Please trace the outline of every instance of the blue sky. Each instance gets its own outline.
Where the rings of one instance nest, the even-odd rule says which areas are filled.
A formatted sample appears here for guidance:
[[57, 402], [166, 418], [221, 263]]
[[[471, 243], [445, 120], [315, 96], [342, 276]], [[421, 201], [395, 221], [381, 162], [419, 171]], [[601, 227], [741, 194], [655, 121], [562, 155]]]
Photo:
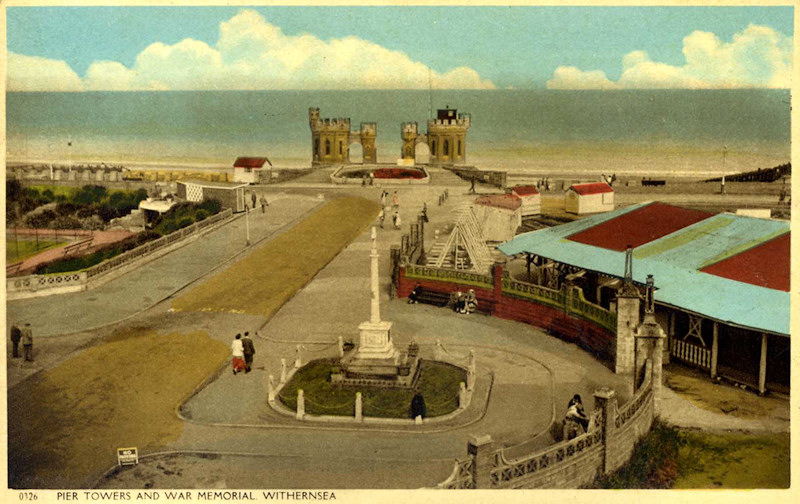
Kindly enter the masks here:
[[[247, 26], [279, 27], [289, 39], [280, 42], [288, 47], [306, 32], [323, 45], [352, 36], [370, 46], [353, 45], [350, 49], [361, 54], [374, 54], [385, 66], [393, 56], [377, 49], [402, 52], [408, 58], [398, 62], [398, 66], [421, 64], [431, 69], [442, 86], [487, 87], [542, 88], [563, 85], [610, 87], [619, 85], [681, 87], [743, 87], [781, 87], [777, 74], [785, 71], [780, 62], [760, 60], [765, 43], [791, 47], [793, 9], [788, 7], [270, 7], [245, 8], [260, 15], [249, 19]], [[50, 60], [64, 62], [77, 76], [76, 86], [93, 86], [87, 80], [87, 72], [95, 61], [117, 62], [125, 68], [97, 68], [92, 81], [97, 86], [100, 78], [115, 79], [115, 85], [145, 85], [134, 81], [145, 73], [136, 67], [138, 56], [156, 41], [170, 47], [189, 37], [219, 52], [225, 62], [230, 56], [218, 47], [221, 24], [240, 14], [243, 7], [9, 7], [7, 11], [7, 41], [10, 54], [43, 58], [41, 72], [17, 77], [14, 72], [30, 63], [9, 65], [10, 90], [40, 80], [50, 72], [61, 72]], [[673, 70], [687, 64], [683, 38], [698, 31], [715, 35], [714, 60], [719, 54], [742, 53], [728, 46], [739, 33], [749, 42], [747, 61], [733, 60], [706, 76], [696, 68], [684, 68], [678, 76]], [[158, 90], [182, 85], [174, 78], [155, 71], [147, 81]], [[623, 59], [632, 54], [629, 66], [644, 62], [623, 79]], [[218, 87], [222, 84], [203, 74], [193, 80]], [[341, 86], [362, 85], [354, 78], [336, 81]], [[160, 61], [175, 61], [177, 50], [168, 55], [159, 53]], [[270, 86], [273, 80], [255, 79], [252, 86]], [[710, 39], [697, 37], [698, 47], [707, 47]], [[297, 80], [308, 81], [308, 71], [298, 74]], [[180, 53], [205, 51], [205, 47], [194, 47]], [[462, 66], [474, 72], [449, 73]], [[758, 75], [749, 70], [769, 66]], [[766, 29], [745, 31], [753, 24]], [[208, 53], [209, 62], [220, 56]], [[288, 80], [280, 85], [295, 87]], [[770, 30], [785, 38], [776, 39]], [[281, 73], [280, 64], [272, 72]], [[122, 75], [127, 70], [139, 73]]]

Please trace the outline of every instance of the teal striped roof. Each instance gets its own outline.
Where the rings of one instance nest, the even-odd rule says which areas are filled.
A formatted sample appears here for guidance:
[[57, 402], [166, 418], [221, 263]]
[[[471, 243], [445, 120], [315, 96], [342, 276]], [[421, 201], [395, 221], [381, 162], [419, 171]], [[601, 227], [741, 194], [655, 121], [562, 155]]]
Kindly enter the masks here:
[[[633, 256], [633, 278], [643, 284], [648, 274], [653, 274], [657, 289], [655, 301], [726, 323], [760, 331], [786, 335], [790, 334], [790, 293], [736, 281], [701, 272], [697, 270], [743, 251], [790, 231], [790, 223], [728, 214], [718, 214], [635, 248]], [[563, 263], [621, 278], [624, 276], [624, 253], [571, 241], [566, 237], [642, 207], [648, 203], [643, 203], [558, 226], [521, 234], [497, 248], [509, 256], [525, 253], [531, 253]]]

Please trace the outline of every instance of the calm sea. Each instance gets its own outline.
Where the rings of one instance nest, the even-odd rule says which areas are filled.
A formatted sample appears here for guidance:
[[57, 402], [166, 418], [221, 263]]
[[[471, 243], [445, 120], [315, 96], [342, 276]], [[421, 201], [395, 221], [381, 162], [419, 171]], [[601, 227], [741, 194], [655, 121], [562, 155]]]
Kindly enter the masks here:
[[379, 161], [394, 162], [400, 153], [400, 122], [417, 121], [422, 132], [431, 109], [450, 107], [471, 114], [473, 124], [468, 135], [468, 161], [483, 168], [504, 168], [518, 172], [584, 171], [657, 173], [667, 171], [712, 173], [720, 169], [725, 151], [727, 170], [767, 167], [790, 160], [790, 123], [789, 90], [646, 91], [600, 91], [502, 90], [490, 91], [346, 91], [13, 93], [7, 94], [8, 160], [118, 160], [130, 162], [189, 163], [227, 166], [238, 155], [267, 155], [276, 166], [308, 166], [311, 146], [307, 115], [309, 106], [320, 107], [322, 117], [350, 117], [355, 130], [359, 122], [377, 122]]

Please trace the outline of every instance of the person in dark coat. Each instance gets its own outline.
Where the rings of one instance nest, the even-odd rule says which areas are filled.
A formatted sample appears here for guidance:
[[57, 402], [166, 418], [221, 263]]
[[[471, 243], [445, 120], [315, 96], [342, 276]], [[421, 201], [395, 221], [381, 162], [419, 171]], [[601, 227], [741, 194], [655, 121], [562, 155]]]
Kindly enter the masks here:
[[251, 194], [251, 198], [253, 210], [254, 209], [256, 208], [257, 199], [258, 198], [254, 190]]
[[25, 323], [24, 327], [21, 332], [21, 339], [23, 344], [24, 352], [24, 360], [32, 362], [33, 360], [33, 353], [32, 349], [33, 345], [33, 340], [32, 331], [29, 323]]
[[249, 335], [249, 332], [245, 332], [242, 341], [244, 353], [245, 365], [245, 373], [249, 373], [251, 370], [253, 359], [253, 357], [256, 352], [254, 347], [253, 342]]
[[425, 419], [426, 415], [426, 407], [424, 399], [421, 393], [418, 389], [415, 389], [415, 393], [411, 401], [410, 411], [410, 415], [413, 420], [419, 416]]
[[22, 337], [22, 332], [15, 322], [11, 327], [10, 332], [10, 336], [12, 344], [13, 352], [13, 358], [19, 358], [19, 343]]

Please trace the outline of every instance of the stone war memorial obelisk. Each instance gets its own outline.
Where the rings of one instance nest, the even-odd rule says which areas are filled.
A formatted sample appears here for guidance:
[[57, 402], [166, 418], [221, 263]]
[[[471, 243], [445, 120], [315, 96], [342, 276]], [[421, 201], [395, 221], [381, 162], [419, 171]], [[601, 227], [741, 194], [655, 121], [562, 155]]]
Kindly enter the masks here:
[[331, 383], [345, 385], [362, 385], [384, 387], [411, 387], [415, 380], [418, 368], [418, 358], [415, 354], [410, 356], [395, 349], [391, 336], [392, 322], [381, 320], [378, 265], [377, 238], [376, 230], [373, 226], [371, 235], [372, 243], [370, 255], [371, 262], [370, 273], [371, 300], [370, 307], [370, 319], [359, 325], [359, 344], [341, 359], [341, 373], [331, 374]]

